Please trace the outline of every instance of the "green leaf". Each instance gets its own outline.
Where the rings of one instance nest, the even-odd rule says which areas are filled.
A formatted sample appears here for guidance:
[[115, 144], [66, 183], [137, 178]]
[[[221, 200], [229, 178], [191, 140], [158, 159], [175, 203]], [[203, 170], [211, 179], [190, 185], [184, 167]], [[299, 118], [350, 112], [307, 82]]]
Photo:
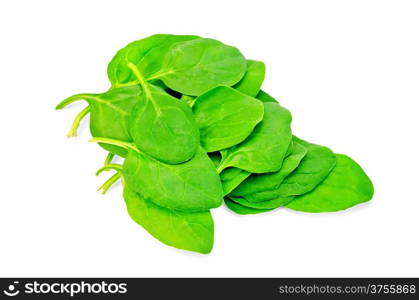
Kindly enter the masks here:
[[262, 120], [264, 112], [264, 107], [262, 103], [254, 98], [246, 95], [226, 86], [219, 86], [197, 97], [192, 109], [197, 124], [199, 128], [201, 144], [207, 152], [212, 152], [231, 147], [245, 140], [250, 134], [258, 123]]
[[287, 205], [288, 208], [299, 211], [316, 213], [321, 212], [332, 212], [346, 209], [358, 204], [368, 201], [372, 198], [374, 191], [373, 185], [371, 181], [359, 165], [348, 156], [340, 154], [336, 154], [337, 161], [335, 167], [324, 181], [309, 193], [296, 197], [294, 201]]
[[336, 162], [336, 158], [332, 151], [328, 148], [323, 146], [315, 145], [294, 137], [296, 141], [307, 149], [307, 153], [296, 169], [283, 180], [279, 187], [271, 190], [267, 190], [255, 193], [244, 195], [247, 200], [254, 202], [264, 201], [280, 197], [284, 197], [301, 195], [310, 192], [326, 178], [335, 166]]
[[236, 197], [275, 189], [279, 188], [284, 179], [293, 171], [297, 168], [301, 161], [307, 153], [307, 149], [294, 138], [293, 139], [292, 147], [290, 147], [292, 151], [284, 160], [283, 164], [280, 170], [276, 172], [267, 173], [261, 174], [253, 174], [240, 184], [230, 195]]
[[224, 195], [227, 195], [233, 190], [241, 183], [252, 174], [248, 172], [237, 168], [232, 167], [234, 168], [229, 168], [225, 169], [220, 173], [220, 177], [224, 193]]
[[108, 76], [113, 87], [117, 87], [123, 85], [130, 85], [138, 83], [137, 79], [130, 69], [127, 65], [131, 63], [141, 70], [143, 74], [150, 75], [160, 70], [163, 59], [171, 45], [178, 42], [200, 38], [196, 36], [186, 35], [156, 34], [140, 40], [135, 41], [118, 51], [111, 61], [108, 66]]
[[222, 155], [222, 162], [218, 168], [219, 172], [228, 167], [236, 167], [252, 173], [262, 173], [278, 171], [281, 167], [291, 141], [292, 137], [290, 125], [291, 123], [291, 115], [288, 110], [275, 103], [264, 103], [265, 110], [263, 120], [255, 128], [252, 134], [243, 142], [231, 148], [221, 151]]
[[251, 60], [247, 60], [247, 69], [245, 75], [236, 85], [232, 86], [237, 90], [252, 97], [256, 97], [261, 87], [265, 77], [265, 64], [260, 61]]
[[222, 188], [219, 177], [212, 162], [203, 149], [199, 148], [195, 156], [190, 160], [184, 163], [174, 165], [166, 164], [145, 154], [130, 150], [123, 165], [123, 175], [127, 185], [133, 190], [145, 198], [150, 200], [163, 207], [185, 211], [201, 211], [206, 210], [220, 206], [222, 202], [223, 194]]
[[[103, 137], [121, 140], [127, 142], [132, 141], [129, 132], [129, 121], [131, 113], [142, 98], [142, 89], [138, 86], [125, 87], [113, 89], [101, 94], [80, 94], [74, 95], [62, 101], [56, 108], [61, 109], [73, 102], [81, 100], [87, 101], [89, 105], [90, 117], [90, 130], [93, 137]], [[99, 144], [105, 149], [124, 158], [126, 155], [126, 150], [120, 147], [114, 145]], [[76, 119], [69, 136], [75, 136], [78, 125], [80, 121], [80, 116], [84, 118], [84, 115], [79, 115]]]
[[157, 239], [163, 243], [176, 248], [197, 252], [205, 254], [209, 253], [213, 247], [214, 233], [214, 226], [212, 217], [209, 211], [188, 213], [169, 209], [161, 207], [146, 199], [125, 186], [124, 189], [124, 197], [130, 217]]
[[166, 55], [164, 64], [160, 71], [153, 75], [146, 77], [147, 81], [156, 79], [160, 79], [169, 87], [177, 91], [188, 95], [197, 96], [219, 85], [224, 85], [231, 86], [240, 81], [246, 71], [246, 60], [237, 48], [225, 45], [218, 41], [211, 39], [196, 39], [173, 44]]
[[277, 103], [278, 101], [270, 95], [264, 91], [262, 90], [260, 90], [258, 94], [256, 96], [257, 99], [263, 102], [272, 102]]
[[286, 205], [291, 202], [294, 198], [295, 197], [292, 196], [288, 197], [282, 197], [260, 202], [251, 202], [241, 197], [229, 197], [230, 199], [239, 204], [246, 207], [257, 209], [275, 209], [282, 206]]
[[195, 154], [199, 145], [199, 131], [197, 127], [190, 107], [186, 104], [169, 95], [162, 89], [146, 83], [143, 84], [144, 96], [141, 100], [136, 109], [131, 115], [130, 123], [130, 134], [135, 144], [140, 150], [161, 161], [172, 164], [176, 164], [184, 162], [192, 158]]
[[[248, 172], [237, 168], [231, 167], [233, 168], [226, 168], [219, 174], [224, 193], [224, 196], [230, 193], [234, 189], [243, 181], [252, 174]], [[221, 153], [217, 152], [208, 153], [208, 154], [213, 163], [216, 168], [219, 166], [221, 159]]]
[[274, 209], [256, 209], [244, 206], [239, 204], [228, 198], [224, 198], [226, 199], [224, 200], [227, 207], [234, 212], [238, 214], [244, 215], [251, 214], [257, 214], [267, 212], [272, 210]]
[[292, 154], [294, 150], [294, 144], [295, 144], [293, 140], [293, 138], [292, 138], [287, 150], [286, 155], [285, 153], [285, 158], [286, 158]]

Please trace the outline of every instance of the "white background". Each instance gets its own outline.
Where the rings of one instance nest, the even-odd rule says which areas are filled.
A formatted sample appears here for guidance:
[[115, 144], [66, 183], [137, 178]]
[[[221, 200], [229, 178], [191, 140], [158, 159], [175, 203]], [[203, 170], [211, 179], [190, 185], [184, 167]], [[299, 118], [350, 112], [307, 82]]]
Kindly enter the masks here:
[[[1, 1], [0, 8], [1, 160], [0, 219], [0, 276], [419, 276], [418, 252], [419, 202], [418, 114], [419, 110], [419, 2], [398, 0], [302, 1], [214, 1], [16, 1]], [[261, 60], [267, 64], [267, 77], [263, 87], [293, 112], [293, 132], [305, 139], [331, 147], [336, 152], [347, 153], [361, 164], [375, 184], [376, 194], [371, 202], [343, 212], [328, 214], [304, 214], [281, 209], [271, 213], [252, 216], [237, 216], [222, 207], [213, 211], [216, 226], [215, 243], [212, 253], [206, 256], [178, 250], [165, 246], [150, 236], [127, 216], [119, 185], [103, 196], [95, 190], [110, 175], [94, 176], [94, 172], [103, 162], [105, 152], [89, 141], [87, 122], [82, 124], [80, 137], [68, 140], [65, 135], [75, 114], [85, 106], [82, 102], [62, 111], [54, 111], [55, 103], [72, 94], [82, 92], [103, 92], [109, 87], [106, 71], [107, 64], [117, 50], [132, 41], [155, 33], [196, 34], [217, 39], [236, 46], [249, 58]]]

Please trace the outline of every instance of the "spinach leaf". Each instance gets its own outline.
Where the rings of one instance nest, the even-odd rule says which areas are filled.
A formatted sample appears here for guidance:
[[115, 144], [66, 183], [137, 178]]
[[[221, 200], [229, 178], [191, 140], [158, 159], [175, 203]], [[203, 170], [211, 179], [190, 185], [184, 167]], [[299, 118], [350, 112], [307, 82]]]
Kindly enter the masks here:
[[[80, 120], [90, 111], [90, 130], [93, 137], [103, 137], [121, 140], [129, 143], [132, 140], [129, 133], [129, 121], [131, 113], [142, 98], [142, 89], [138, 86], [125, 87], [113, 89], [101, 94], [80, 94], [74, 95], [64, 100], [56, 106], [56, 109], [61, 109], [76, 101], [83, 100], [87, 101], [89, 105], [87, 109], [83, 110], [76, 118], [68, 135], [75, 136]], [[118, 146], [105, 144], [99, 144], [105, 149], [122, 157], [126, 157], [126, 150]]]
[[124, 197], [130, 217], [157, 239], [167, 245], [181, 249], [207, 254], [211, 251], [213, 245], [214, 235], [214, 226], [212, 217], [209, 211], [187, 213], [158, 206], [151, 201], [145, 199], [125, 185], [124, 190]]
[[201, 211], [206, 210], [220, 206], [222, 202], [223, 192], [219, 177], [212, 162], [203, 149], [198, 149], [196, 155], [190, 160], [184, 163], [173, 165], [164, 163], [140, 152], [129, 150], [127, 157], [124, 162], [122, 172], [127, 185], [133, 190], [145, 198], [150, 200], [163, 207], [185, 211]]
[[[224, 193], [224, 196], [229, 194], [233, 190], [243, 181], [252, 174], [248, 172], [237, 168], [232, 167], [225, 169], [219, 174]], [[221, 159], [221, 153], [217, 152], [208, 153], [208, 154], [213, 163], [216, 168], [219, 166]]]
[[[150, 84], [143, 83], [144, 96], [131, 115], [129, 132], [135, 144], [140, 150], [161, 161], [172, 164], [176, 164], [184, 162], [192, 158], [195, 154], [199, 145], [199, 131], [197, 127], [190, 107], [186, 104], [169, 95], [162, 89]], [[137, 74], [137, 78], [141, 78], [141, 74]]]
[[233, 87], [237, 90], [252, 97], [256, 97], [261, 87], [265, 77], [265, 64], [260, 61], [251, 60], [247, 60], [247, 70], [243, 78], [235, 85]]
[[[108, 66], [108, 75], [112, 88], [103, 94], [77, 94], [66, 99], [57, 106], [58, 110], [75, 101], [86, 100], [88, 104], [74, 119], [69, 136], [75, 136], [82, 120], [90, 113], [90, 128], [94, 141], [109, 151], [104, 166], [97, 171], [97, 175], [104, 171], [117, 171], [99, 189], [104, 193], [122, 178], [125, 200], [130, 216], [161, 242], [177, 248], [203, 253], [211, 252], [214, 238], [214, 224], [209, 210], [220, 206], [223, 201], [230, 210], [242, 215], [263, 213], [282, 207], [307, 212], [329, 212], [343, 210], [371, 199], [374, 191], [371, 181], [359, 165], [347, 156], [333, 153], [329, 148], [309, 143], [291, 135], [291, 114], [270, 95], [261, 89], [265, 76], [265, 66], [263, 62], [245, 59], [238, 49], [215, 40], [191, 35], [158, 34], [129, 44], [117, 53]], [[114, 163], [114, 155], [125, 157], [123, 164]]]
[[151, 75], [161, 69], [163, 58], [171, 45], [178, 42], [200, 38], [198, 36], [186, 35], [156, 34], [140, 40], [135, 41], [118, 51], [111, 61], [108, 66], [108, 76], [113, 87], [117, 87], [127, 85], [133, 85], [138, 84], [137, 79], [128, 66], [128, 62], [134, 65], [145, 75]]
[[224, 169], [220, 174], [220, 177], [224, 193], [224, 195], [227, 195], [233, 190], [241, 183], [252, 174], [246, 171], [245, 171], [238, 168], [230, 168], [232, 167]]
[[256, 96], [257, 99], [263, 102], [272, 102], [277, 103], [278, 101], [270, 95], [264, 91], [262, 90], [260, 90], [258, 94]]
[[197, 124], [199, 128], [201, 144], [207, 152], [212, 152], [231, 147], [241, 142], [247, 138], [253, 130], [256, 125], [262, 120], [264, 112], [264, 107], [262, 103], [254, 98], [246, 95], [226, 86], [220, 86], [211, 90], [196, 98], [195, 102], [192, 109]]
[[276, 172], [267, 173], [261, 174], [253, 174], [249, 177], [236, 188], [230, 195], [233, 196], [242, 196], [247, 194], [251, 194], [279, 188], [284, 179], [293, 171], [297, 168], [301, 161], [307, 153], [307, 149], [301, 144], [300, 144], [296, 138], [293, 138], [293, 147], [290, 147], [292, 152], [285, 158], [282, 166], [280, 170]]
[[228, 198], [227, 198], [224, 200], [227, 207], [234, 212], [238, 214], [244, 215], [251, 214], [255, 214], [267, 212], [272, 210], [274, 209], [257, 209], [244, 206], [239, 204]]
[[373, 197], [374, 189], [371, 181], [359, 165], [348, 156], [340, 154], [336, 154], [336, 165], [326, 179], [312, 191], [301, 196], [296, 197], [295, 200], [288, 204], [287, 207], [294, 210], [306, 212], [332, 212], [346, 209], [358, 204], [368, 201]]
[[257, 202], [264, 201], [280, 197], [284, 197], [301, 195], [311, 191], [327, 177], [334, 167], [336, 163], [336, 158], [332, 151], [329, 148], [309, 143], [295, 137], [294, 139], [300, 144], [301, 144], [307, 149], [307, 153], [296, 169], [284, 179], [278, 188], [245, 195], [244, 197], [251, 202]]
[[294, 144], [295, 144], [293, 140], [293, 138], [292, 138], [287, 150], [286, 155], [285, 153], [285, 158], [287, 158], [293, 153], [294, 149]]
[[246, 60], [237, 48], [225, 45], [218, 41], [211, 39], [205, 39], [192, 35], [156, 34], [140, 40], [135, 41], [118, 51], [111, 61], [108, 66], [108, 76], [113, 87], [117, 87], [129, 85], [135, 85], [139, 83], [128, 64], [132, 64], [141, 71], [146, 81], [155, 81], [159, 79], [165, 82], [168, 87], [184, 94], [196, 96], [218, 85], [232, 85], [238, 82], [244, 75], [246, 71]]
[[286, 205], [291, 202], [292, 202], [294, 198], [293, 196], [287, 197], [282, 197], [260, 202], [251, 202], [241, 197], [231, 197], [229, 196], [230, 199], [239, 204], [246, 207], [257, 209], [275, 209], [282, 206]]
[[265, 110], [263, 119], [255, 128], [252, 134], [246, 140], [239, 144], [228, 149], [221, 151], [222, 155], [222, 160], [218, 170], [219, 172], [228, 167], [236, 167], [252, 173], [262, 173], [278, 171], [281, 167], [291, 141], [292, 137], [290, 125], [291, 123], [291, 115], [288, 110], [275, 103], [264, 103]]
[[225, 45], [218, 41], [211, 39], [194, 39], [192, 40], [176, 43], [171, 46], [166, 55], [164, 63], [161, 69], [153, 75], [145, 77], [147, 81], [158, 79], [162, 80], [166, 85], [172, 89], [187, 95], [197, 96], [219, 85], [224, 85], [231, 86], [240, 81], [246, 71], [246, 60], [237, 48]]

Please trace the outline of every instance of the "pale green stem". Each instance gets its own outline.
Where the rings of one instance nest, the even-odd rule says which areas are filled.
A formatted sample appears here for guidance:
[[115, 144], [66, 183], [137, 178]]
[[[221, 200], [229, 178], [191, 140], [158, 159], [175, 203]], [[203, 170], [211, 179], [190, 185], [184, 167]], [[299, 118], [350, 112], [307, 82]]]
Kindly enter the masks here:
[[168, 70], [170, 71], [167, 71], [159, 73], [158, 72], [156, 73], [152, 76], [146, 79], [149, 81], [153, 80], [158, 79], [166, 75], [174, 73], [174, 71], [172, 70]]
[[109, 189], [109, 188], [119, 180], [121, 179], [122, 175], [120, 173], [116, 173], [111, 177], [104, 183], [98, 188], [98, 191], [102, 190], [102, 194], [104, 195]]
[[140, 71], [135, 64], [134, 64], [128, 61], [127, 66], [131, 70], [139, 82], [145, 93], [147, 98], [151, 98], [151, 94], [146, 82], [143, 76]]
[[139, 152], [139, 151], [134, 144], [127, 142], [122, 141], [114, 139], [101, 137], [95, 137], [91, 139], [90, 142], [102, 143], [106, 144], [113, 145], [121, 147], [125, 149], [129, 149]]
[[226, 167], [230, 167], [228, 165], [227, 166], [228, 162], [227, 163], [226, 165], [226, 161], [225, 159], [222, 159], [216, 169], [217, 173], [220, 174]]
[[58, 104], [55, 108], [56, 110], [62, 109], [68, 105], [74, 102], [82, 100], [95, 99], [92, 95], [93, 94], [76, 94], [65, 99]]
[[80, 112], [75, 118], [69, 131], [67, 134], [67, 137], [73, 137], [77, 136], [77, 130], [82, 120], [90, 111], [90, 107], [88, 106]]
[[126, 67], [130, 68], [133, 73], [139, 82], [140, 86], [141, 86], [146, 97], [146, 98], [150, 100], [157, 114], [160, 115], [161, 113], [161, 109], [160, 111], [159, 105], [157, 105], [150, 90], [149, 86], [147, 82], [144, 78], [140, 71], [134, 63], [128, 62]]
[[112, 164], [112, 161], [115, 155], [114, 153], [109, 152], [105, 160], [104, 165], [107, 165]]
[[114, 170], [118, 172], [119, 173], [121, 173], [122, 169], [122, 165], [118, 164], [108, 164], [106, 165], [105, 165], [98, 170], [97, 169], [96, 176], [97, 176], [103, 172], [103, 171]]
[[112, 88], [114, 88], [129, 87], [138, 85], [141, 83], [137, 80], [135, 81], [134, 81], [126, 83], [119, 83], [115, 84]]
[[223, 171], [224, 167], [224, 166], [220, 164], [216, 169], [217, 173], [219, 174]]

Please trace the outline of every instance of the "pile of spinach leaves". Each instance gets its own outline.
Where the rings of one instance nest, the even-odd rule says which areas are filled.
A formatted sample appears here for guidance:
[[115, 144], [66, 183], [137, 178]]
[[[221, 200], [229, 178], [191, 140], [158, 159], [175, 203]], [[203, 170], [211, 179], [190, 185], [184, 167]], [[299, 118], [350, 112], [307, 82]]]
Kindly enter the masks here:
[[[348, 156], [335, 153], [328, 148], [305, 141], [291, 134], [291, 113], [261, 88], [265, 75], [264, 62], [246, 59], [237, 48], [226, 45], [216, 40], [189, 35], [158, 34], [131, 43], [117, 52], [109, 64], [107, 73], [112, 87], [102, 94], [76, 94], [62, 101], [56, 108], [61, 109], [74, 101], [85, 100], [88, 105], [75, 118], [68, 136], [76, 136], [80, 121], [90, 113], [90, 130], [94, 141], [108, 152], [104, 165], [96, 174], [110, 170], [117, 172], [100, 187], [104, 194], [116, 181], [123, 179], [123, 194], [130, 217], [161, 242], [177, 248], [208, 254], [213, 247], [214, 225], [210, 210], [219, 207], [224, 202], [229, 209], [239, 214], [258, 214], [282, 207], [303, 212], [330, 212], [343, 210], [371, 199], [373, 195], [372, 182], [358, 164]], [[112, 163], [115, 155], [124, 158], [123, 164]]]

